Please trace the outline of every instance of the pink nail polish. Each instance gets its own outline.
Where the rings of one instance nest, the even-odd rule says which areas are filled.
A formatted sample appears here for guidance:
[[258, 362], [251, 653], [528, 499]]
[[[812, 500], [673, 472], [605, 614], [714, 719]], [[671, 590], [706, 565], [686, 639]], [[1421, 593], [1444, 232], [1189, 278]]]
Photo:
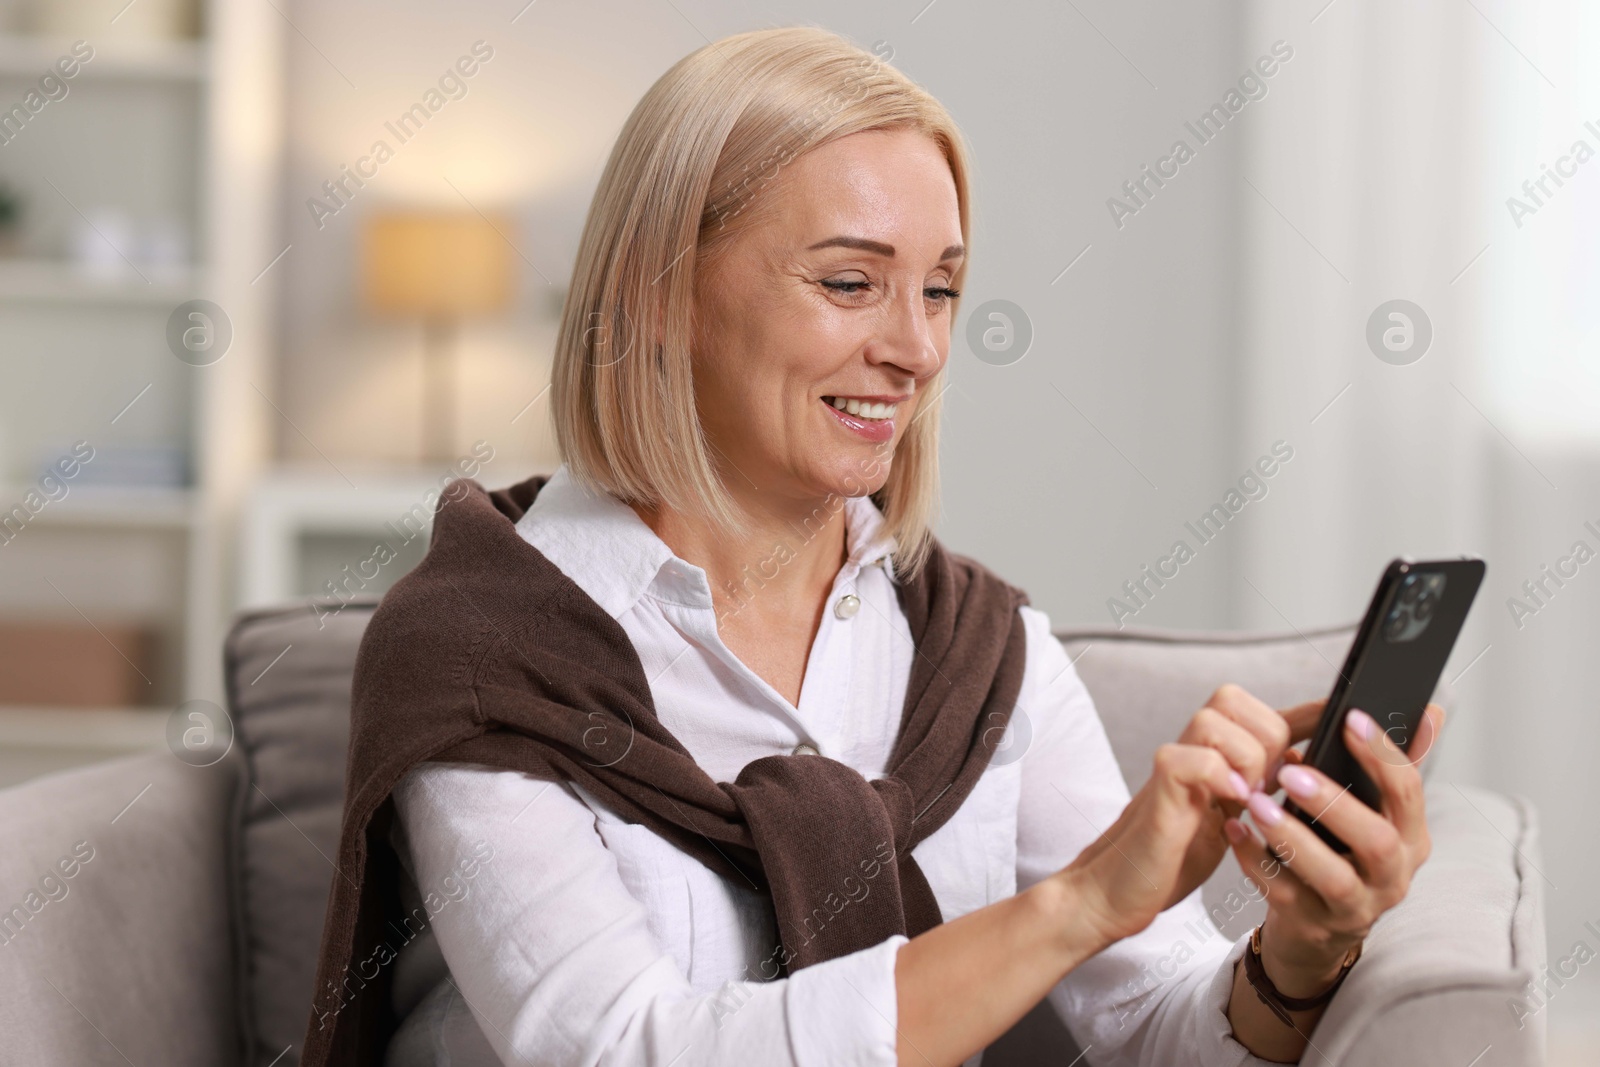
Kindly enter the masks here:
[[1238, 819], [1230, 818], [1224, 822], [1224, 832], [1230, 842], [1234, 844], [1240, 843], [1247, 836], [1248, 832], [1242, 823]]
[[1242, 801], [1248, 798], [1251, 791], [1249, 785], [1241, 775], [1236, 771], [1230, 771], [1229, 778], [1229, 782], [1232, 787], [1237, 798]]
[[1284, 816], [1283, 809], [1266, 794], [1257, 792], [1251, 795], [1248, 802], [1248, 808], [1253, 816], [1262, 824], [1266, 826], [1276, 825]]
[[1376, 724], [1370, 715], [1359, 709], [1351, 709], [1347, 715], [1347, 722], [1362, 740], [1371, 740], [1376, 730]]
[[1310, 797], [1318, 791], [1319, 786], [1316, 776], [1309, 770], [1303, 767], [1294, 765], [1287, 765], [1279, 770], [1278, 780], [1290, 795], [1301, 798]]

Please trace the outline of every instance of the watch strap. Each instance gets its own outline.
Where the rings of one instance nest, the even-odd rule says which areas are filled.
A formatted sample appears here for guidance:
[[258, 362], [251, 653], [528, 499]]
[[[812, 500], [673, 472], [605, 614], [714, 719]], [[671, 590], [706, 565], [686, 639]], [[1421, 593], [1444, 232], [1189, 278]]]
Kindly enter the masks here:
[[1337, 977], [1327, 989], [1313, 997], [1297, 998], [1287, 996], [1278, 991], [1266, 973], [1260, 955], [1261, 925], [1252, 930], [1248, 947], [1244, 957], [1246, 977], [1260, 1000], [1287, 1026], [1295, 1027], [1289, 1012], [1309, 1010], [1323, 1006], [1330, 1001], [1341, 985], [1352, 966], [1361, 956], [1363, 945], [1358, 945], [1348, 953]]

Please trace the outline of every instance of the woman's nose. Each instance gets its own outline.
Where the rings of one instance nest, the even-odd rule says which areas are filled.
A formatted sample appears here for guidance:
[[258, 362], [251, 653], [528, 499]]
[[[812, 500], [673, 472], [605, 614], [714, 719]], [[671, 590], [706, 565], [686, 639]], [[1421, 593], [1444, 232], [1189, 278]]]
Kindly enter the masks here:
[[942, 367], [943, 357], [934, 330], [942, 327], [945, 320], [942, 316], [929, 317], [924, 307], [922, 294], [919, 288], [906, 299], [895, 301], [879, 334], [867, 348], [868, 362], [894, 365], [916, 380], [930, 377]]

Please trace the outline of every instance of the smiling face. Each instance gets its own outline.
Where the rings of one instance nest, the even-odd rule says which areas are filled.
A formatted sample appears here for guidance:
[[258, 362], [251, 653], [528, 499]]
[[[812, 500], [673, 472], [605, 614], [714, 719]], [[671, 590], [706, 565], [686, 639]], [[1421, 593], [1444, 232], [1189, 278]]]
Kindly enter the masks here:
[[948, 359], [954, 279], [964, 256], [957, 192], [947, 161], [933, 140], [912, 130], [853, 133], [799, 156], [763, 194], [773, 202], [698, 272], [695, 287], [694, 387], [701, 423], [715, 450], [712, 457], [738, 469], [724, 471], [724, 482], [735, 494], [756, 488], [799, 500], [875, 492], [887, 478], [893, 450], [919, 406], [925, 387]]

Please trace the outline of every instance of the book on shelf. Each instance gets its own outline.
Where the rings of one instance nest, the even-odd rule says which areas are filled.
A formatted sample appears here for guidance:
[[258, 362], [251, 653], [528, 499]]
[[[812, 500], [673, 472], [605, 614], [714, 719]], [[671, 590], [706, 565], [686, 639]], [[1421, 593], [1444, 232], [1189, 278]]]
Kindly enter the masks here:
[[156, 635], [149, 627], [135, 624], [105, 624], [94, 626], [79, 622], [0, 620], [0, 705], [44, 707], [127, 707], [154, 703]]

